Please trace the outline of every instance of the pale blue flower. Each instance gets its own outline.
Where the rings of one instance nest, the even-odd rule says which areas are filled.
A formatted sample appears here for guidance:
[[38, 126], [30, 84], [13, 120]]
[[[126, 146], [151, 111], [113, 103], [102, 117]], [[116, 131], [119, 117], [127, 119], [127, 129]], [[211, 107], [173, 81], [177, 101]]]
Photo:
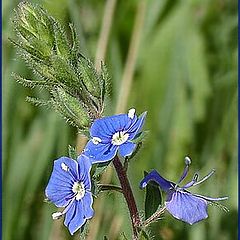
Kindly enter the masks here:
[[65, 219], [64, 224], [69, 230], [72, 235], [82, 226], [83, 226], [87, 219], [91, 219], [94, 214], [92, 207], [93, 200], [91, 192], [91, 184], [90, 175], [91, 163], [88, 157], [87, 157], [82, 154], [78, 157], [77, 161], [67, 157], [62, 157], [54, 161], [54, 165], [53, 170], [48, 184], [46, 188], [45, 193], [48, 199], [52, 202], [58, 207], [64, 207], [64, 210], [61, 212], [57, 212], [52, 214], [53, 219], [57, 219], [65, 214]]
[[99, 163], [108, 161], [112, 159], [116, 154], [119, 149], [119, 154], [123, 157], [130, 156], [133, 152], [137, 144], [132, 141], [135, 137], [140, 131], [143, 125], [146, 115], [146, 111], [138, 118], [135, 113], [135, 109], [130, 109], [128, 114], [122, 114], [111, 116], [105, 117], [94, 121], [92, 125], [90, 130], [91, 140], [87, 144], [83, 153], [91, 159], [92, 163]]
[[213, 198], [192, 193], [186, 190], [187, 189], [202, 183], [206, 180], [211, 176], [212, 176], [215, 171], [213, 170], [207, 175], [198, 181], [198, 174], [194, 175], [193, 179], [182, 187], [179, 187], [179, 184], [184, 180], [187, 175], [189, 168], [190, 163], [190, 159], [186, 156], [185, 161], [186, 165], [183, 173], [178, 182], [176, 183], [167, 180], [161, 176], [159, 174], [156, 170], [151, 171], [141, 182], [140, 185], [141, 188], [147, 187], [146, 186], [149, 181], [154, 181], [159, 185], [162, 190], [166, 192], [167, 196], [165, 203], [165, 206], [169, 213], [176, 218], [192, 225], [193, 224], [198, 222], [208, 217], [207, 209], [208, 204], [213, 203], [217, 204], [217, 202], [228, 199], [228, 197]]

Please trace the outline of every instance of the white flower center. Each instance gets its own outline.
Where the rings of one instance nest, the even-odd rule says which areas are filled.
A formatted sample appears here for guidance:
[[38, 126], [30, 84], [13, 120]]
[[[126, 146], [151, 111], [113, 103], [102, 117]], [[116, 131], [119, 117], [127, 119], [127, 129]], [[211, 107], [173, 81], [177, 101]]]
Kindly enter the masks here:
[[75, 182], [73, 185], [72, 190], [74, 193], [78, 193], [76, 195], [76, 200], [78, 200], [82, 199], [85, 194], [85, 190], [83, 182]]
[[112, 144], [115, 145], [120, 145], [127, 141], [128, 140], [129, 134], [122, 131], [120, 131], [116, 133], [112, 136]]

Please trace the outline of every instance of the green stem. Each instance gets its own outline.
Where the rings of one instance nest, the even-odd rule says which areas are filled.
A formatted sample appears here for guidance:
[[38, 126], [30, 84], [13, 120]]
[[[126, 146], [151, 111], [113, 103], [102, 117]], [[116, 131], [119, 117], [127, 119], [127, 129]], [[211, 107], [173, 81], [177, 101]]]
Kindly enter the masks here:
[[98, 184], [97, 186], [99, 187], [99, 191], [108, 191], [112, 190], [117, 191], [121, 193], [123, 193], [122, 188], [118, 186], [110, 184]]

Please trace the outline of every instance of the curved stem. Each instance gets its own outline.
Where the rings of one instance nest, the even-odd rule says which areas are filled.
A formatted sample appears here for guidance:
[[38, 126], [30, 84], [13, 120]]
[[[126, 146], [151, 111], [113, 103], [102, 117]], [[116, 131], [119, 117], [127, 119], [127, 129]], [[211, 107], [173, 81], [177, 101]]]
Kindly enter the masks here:
[[132, 226], [133, 232], [133, 239], [137, 239], [138, 235], [138, 227], [140, 224], [140, 219], [136, 204], [130, 184], [125, 170], [118, 156], [115, 156], [113, 163], [117, 173], [122, 189], [123, 194], [127, 203], [131, 219]]
[[150, 224], [160, 218], [161, 215], [165, 212], [166, 208], [167, 207], [164, 207], [160, 209], [147, 219], [141, 224], [145, 227], [148, 226]]

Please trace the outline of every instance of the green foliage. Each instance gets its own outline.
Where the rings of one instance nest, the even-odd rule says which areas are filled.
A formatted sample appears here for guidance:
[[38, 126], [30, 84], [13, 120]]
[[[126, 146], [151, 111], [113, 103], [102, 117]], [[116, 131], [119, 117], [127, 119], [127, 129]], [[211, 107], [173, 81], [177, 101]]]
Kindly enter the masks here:
[[19, 54], [24, 60], [30, 68], [40, 80], [29, 80], [14, 74], [16, 81], [26, 87], [34, 88], [35, 87], [40, 87], [47, 90], [50, 94], [50, 100], [41, 102], [39, 99], [32, 98], [28, 100], [37, 105], [46, 105], [52, 108], [61, 115], [67, 122], [81, 130], [87, 130], [93, 120], [101, 116], [104, 108], [104, 102], [106, 90], [106, 86], [109, 79], [106, 68], [103, 64], [99, 74], [95, 69], [91, 61], [82, 55], [78, 44], [79, 40], [74, 27], [70, 24], [71, 36], [71, 43], [68, 39], [66, 34], [61, 25], [40, 6], [25, 2], [21, 2], [18, 6], [13, 19], [13, 24], [16, 35], [16, 39], [11, 41], [17, 48]]
[[[150, 181], [150, 183], [146, 186], [145, 201], [145, 219], [149, 218], [152, 214], [154, 214], [162, 203], [162, 197], [161, 192], [158, 185], [154, 182]], [[145, 172], [144, 172], [144, 177], [149, 173]]]

